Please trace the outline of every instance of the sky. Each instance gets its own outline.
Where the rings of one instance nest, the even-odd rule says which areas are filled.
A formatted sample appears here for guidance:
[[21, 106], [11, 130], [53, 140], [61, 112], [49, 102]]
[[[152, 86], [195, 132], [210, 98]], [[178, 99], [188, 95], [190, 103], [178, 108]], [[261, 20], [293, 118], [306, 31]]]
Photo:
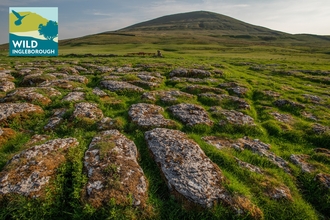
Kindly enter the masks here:
[[9, 7], [58, 7], [59, 40], [83, 36], [108, 31], [113, 31], [138, 23], [166, 15], [195, 11], [209, 11], [229, 16], [248, 23], [292, 34], [305, 33], [323, 35], [330, 35], [330, 0], [188, 0], [141, 0], [137, 1], [129, 0], [54, 0], [50, 1], [40, 0], [0, 0], [0, 44], [8, 43], [8, 21]]

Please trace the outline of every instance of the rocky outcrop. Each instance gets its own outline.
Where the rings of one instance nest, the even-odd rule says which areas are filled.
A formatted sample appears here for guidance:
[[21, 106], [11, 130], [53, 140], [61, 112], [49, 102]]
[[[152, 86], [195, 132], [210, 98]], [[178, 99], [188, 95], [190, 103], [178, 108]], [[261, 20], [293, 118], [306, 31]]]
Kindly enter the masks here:
[[98, 121], [102, 119], [103, 118], [103, 114], [102, 110], [99, 109], [96, 104], [92, 103], [88, 103], [82, 102], [83, 103], [78, 103], [75, 105], [75, 109], [73, 113], [73, 117], [79, 119], [83, 119], [85, 118], [90, 119], [94, 121]]
[[167, 119], [166, 120], [162, 114], [161, 113], [165, 110], [161, 107], [156, 105], [143, 103], [139, 103], [137, 104], [133, 104], [130, 108], [129, 112], [128, 113], [131, 120], [139, 126], [144, 128], [163, 127], [173, 127], [175, 126], [175, 122], [171, 120]]
[[169, 75], [171, 77], [190, 77], [203, 78], [210, 77], [211, 75], [211, 73], [209, 71], [197, 69], [189, 69], [179, 68], [171, 71]]
[[201, 107], [197, 105], [191, 104], [187, 104], [183, 103], [181, 104], [180, 104], [169, 107], [169, 111], [182, 122], [189, 126], [193, 126], [199, 124], [203, 124], [211, 126], [213, 125], [213, 121], [210, 120], [208, 115], [206, 111]]
[[303, 155], [305, 154], [298, 155], [292, 154], [290, 157], [290, 159], [293, 163], [297, 165], [301, 168], [303, 172], [310, 173], [314, 171], [315, 171], [315, 167], [310, 164], [307, 162], [305, 161], [309, 159], [309, 155]]
[[132, 92], [136, 92], [140, 93], [144, 91], [145, 90], [139, 87], [126, 82], [117, 81], [107, 80], [105, 81], [101, 81], [101, 86], [113, 92], [126, 92], [124, 91]]
[[20, 84], [20, 85], [25, 86], [35, 86], [40, 84], [44, 82], [46, 83], [51, 80], [55, 80], [56, 78], [56, 77], [51, 75], [39, 73], [35, 73], [37, 74], [30, 74], [25, 76]]
[[322, 173], [320, 173], [316, 175], [314, 179], [316, 181], [317, 181], [325, 187], [325, 188], [330, 189], [330, 175], [328, 174]]
[[235, 157], [235, 159], [239, 166], [248, 170], [252, 172], [262, 174], [263, 172], [260, 168], [249, 163], [242, 161]]
[[90, 144], [88, 149], [85, 154], [84, 161], [84, 165], [88, 178], [84, 193], [85, 200], [96, 208], [108, 204], [110, 198], [114, 198], [116, 204], [121, 205], [145, 206], [147, 198], [147, 192], [148, 184], [143, 172], [137, 161], [138, 153], [134, 142], [128, 139], [117, 130], [107, 130], [96, 135]]
[[327, 132], [330, 131], [330, 128], [326, 126], [324, 126], [320, 124], [314, 124], [312, 127], [312, 129], [315, 134], [320, 134], [318, 135], [323, 134]]
[[54, 109], [53, 112], [53, 116], [49, 119], [48, 123], [44, 127], [45, 130], [53, 130], [63, 121], [63, 117], [66, 111], [66, 109], [62, 108], [60, 109]]
[[1, 81], [0, 79], [0, 92], [7, 92], [15, 89], [15, 83], [14, 83], [10, 81]]
[[0, 122], [5, 121], [3, 120], [11, 119], [17, 117], [23, 117], [27, 116], [31, 114], [38, 113], [43, 113], [43, 111], [41, 107], [39, 106], [27, 103], [0, 103]]
[[75, 138], [67, 138], [65, 139], [57, 139], [49, 141], [43, 144], [32, 147], [14, 156], [7, 164], [0, 174], [0, 195], [13, 194], [18, 194], [31, 197], [44, 197], [48, 186], [51, 180], [55, 177], [57, 168], [66, 160], [65, 157], [68, 148], [76, 146], [79, 144]]
[[245, 149], [251, 150], [253, 152], [265, 157], [270, 161], [286, 172], [291, 174], [291, 171], [288, 165], [288, 162], [286, 161], [282, 158], [278, 156], [274, 153], [270, 151], [270, 145], [264, 143], [257, 139], [253, 140], [252, 140], [247, 137], [243, 137], [245, 138], [238, 139], [236, 143], [232, 145], [235, 149], [241, 151]]
[[171, 90], [167, 91], [155, 91], [147, 92], [143, 93], [142, 97], [141, 98], [147, 101], [151, 101], [154, 102], [159, 99], [163, 102], [166, 103], [173, 103], [177, 102], [178, 98], [185, 98], [185, 99], [189, 98], [193, 98], [194, 96], [190, 94], [176, 90]]
[[179, 82], [194, 83], [199, 83], [203, 84], [214, 83], [218, 83], [218, 80], [217, 79], [209, 78], [203, 78], [205, 79], [197, 78], [177, 77], [173, 77], [169, 79], [170, 82], [181, 83]]
[[73, 90], [76, 86], [71, 82], [67, 80], [61, 79], [55, 79], [57, 80], [46, 81], [42, 83], [39, 84], [39, 87], [56, 87], [69, 90]]
[[97, 87], [95, 87], [92, 92], [94, 92], [92, 93], [100, 97], [106, 97], [107, 95], [108, 94], [104, 92], [104, 91]]
[[276, 112], [272, 112], [270, 113], [277, 121], [282, 122], [288, 124], [293, 124], [294, 120], [292, 116], [289, 114], [283, 114]]
[[226, 110], [219, 107], [211, 107], [210, 109], [211, 113], [225, 119], [220, 120], [219, 124], [222, 125], [228, 124], [238, 125], [242, 126], [243, 125], [255, 126], [254, 119], [250, 116], [234, 110]]
[[256, 218], [261, 217], [261, 211], [245, 198], [241, 197], [234, 197], [230, 195], [223, 185], [226, 181], [220, 169], [206, 156], [197, 143], [188, 138], [184, 133], [180, 131], [161, 128], [157, 128], [145, 133], [145, 139], [152, 154], [162, 173], [168, 187], [173, 194], [179, 199], [185, 201], [186, 204], [195, 205], [207, 208], [213, 207], [215, 203], [220, 203], [231, 208], [237, 214], [245, 214], [250, 213], [250, 215]]
[[[35, 102], [39, 103], [43, 105], [47, 105], [51, 103], [51, 101], [48, 97], [51, 97], [57, 96], [61, 95], [61, 93], [55, 89], [46, 87], [42, 88], [35, 87], [31, 87], [29, 88], [19, 88], [7, 94], [5, 98], [0, 99], [1, 102], [12, 102], [19, 101], [19, 100], [31, 102]], [[47, 97], [43, 95], [43, 94], [47, 94]]]
[[232, 94], [242, 97], [246, 95], [248, 91], [248, 89], [237, 84], [238, 83], [232, 82], [228, 82], [230, 83], [223, 83], [219, 85], [220, 88], [224, 88], [231, 94]]
[[283, 99], [280, 99], [276, 100], [273, 104], [278, 107], [283, 107], [288, 106], [290, 107], [298, 110], [305, 109], [305, 106], [302, 104], [298, 103], [288, 100]]
[[74, 102], [81, 101], [85, 99], [85, 93], [83, 92], [71, 92], [65, 96], [62, 101]]

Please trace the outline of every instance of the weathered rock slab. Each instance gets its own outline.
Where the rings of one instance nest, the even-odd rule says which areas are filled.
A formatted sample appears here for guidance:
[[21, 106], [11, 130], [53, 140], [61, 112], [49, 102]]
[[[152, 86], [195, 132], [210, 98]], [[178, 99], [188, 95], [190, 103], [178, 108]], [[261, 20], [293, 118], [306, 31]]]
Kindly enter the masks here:
[[49, 141], [43, 144], [32, 147], [14, 156], [8, 163], [0, 174], [0, 194], [19, 194], [24, 196], [39, 197], [45, 196], [47, 186], [50, 180], [54, 178], [56, 173], [56, 169], [65, 161], [65, 155], [68, 148], [73, 147], [79, 144], [75, 138], [68, 138], [64, 139], [57, 139]]
[[228, 206], [238, 214], [245, 214], [249, 211], [253, 217], [259, 218], [262, 212], [244, 197], [232, 197], [223, 186], [223, 184], [226, 180], [218, 166], [217, 166], [206, 156], [197, 143], [188, 138], [184, 133], [180, 131], [161, 128], [157, 128], [145, 133], [145, 139], [151, 152], [165, 179], [167, 185], [171, 192], [180, 199], [195, 205], [211, 208], [214, 204], [219, 202], [227, 206]]
[[255, 126], [254, 120], [251, 116], [243, 114], [244, 113], [233, 110], [228, 110], [222, 109], [218, 107], [211, 107], [210, 109], [211, 113], [224, 117], [225, 118], [218, 123], [221, 125], [229, 124], [238, 125], [244, 125]]
[[81, 102], [83, 103], [78, 103], [75, 105], [75, 109], [73, 113], [73, 117], [82, 119], [84, 118], [88, 118], [92, 120], [97, 121], [101, 120], [103, 118], [103, 114], [102, 110], [98, 108], [96, 104], [92, 103]]
[[43, 111], [41, 107], [39, 106], [27, 103], [0, 103], [0, 122], [9, 119], [11, 119], [18, 116], [23, 116], [34, 113], [43, 113]]
[[85, 99], [85, 93], [83, 92], [71, 92], [63, 98], [63, 101], [74, 102], [81, 101]]
[[199, 69], [190, 69], [179, 68], [172, 70], [169, 75], [171, 77], [194, 77], [201, 78], [210, 77], [211, 75], [212, 74], [208, 71]]
[[184, 123], [189, 126], [193, 126], [198, 124], [213, 125], [213, 121], [210, 120], [208, 115], [206, 111], [201, 107], [197, 105], [191, 104], [187, 104], [184, 103], [180, 104], [169, 107], [169, 111], [171, 111], [174, 116], [178, 118]]
[[10, 81], [0, 81], [0, 91], [3, 92], [7, 92], [15, 89], [15, 83], [14, 83]]
[[167, 119], [166, 120], [162, 114], [161, 113], [165, 110], [161, 107], [156, 105], [143, 103], [139, 103], [137, 104], [133, 104], [130, 108], [129, 112], [128, 113], [132, 121], [137, 124], [137, 125], [145, 128], [158, 127], [171, 127], [175, 126], [175, 122], [171, 120]]
[[193, 95], [183, 92], [176, 90], [171, 90], [167, 91], [155, 91], [147, 92], [143, 93], [142, 98], [143, 99], [148, 101], [152, 101], [154, 102], [159, 98], [162, 102], [167, 103], [172, 103], [177, 101], [177, 98], [181, 98], [179, 97], [186, 98], [193, 98]]
[[101, 86], [113, 92], [121, 91], [122, 92], [126, 91], [135, 92], [139, 92], [139, 93], [144, 91], [145, 90], [140, 87], [136, 86], [126, 82], [117, 81], [107, 80], [105, 81], [101, 81]]
[[[95, 207], [99, 207], [108, 204], [110, 198], [114, 198], [117, 204], [123, 205], [144, 206], [147, 199], [147, 192], [148, 184], [143, 172], [137, 161], [138, 154], [136, 146], [133, 141], [130, 140], [123, 135], [117, 130], [108, 130], [102, 132], [95, 136], [90, 144], [88, 149], [85, 154], [84, 161], [84, 167], [87, 173], [88, 181], [85, 187], [84, 196], [89, 203]], [[129, 200], [130, 196], [132, 198], [131, 205]]]

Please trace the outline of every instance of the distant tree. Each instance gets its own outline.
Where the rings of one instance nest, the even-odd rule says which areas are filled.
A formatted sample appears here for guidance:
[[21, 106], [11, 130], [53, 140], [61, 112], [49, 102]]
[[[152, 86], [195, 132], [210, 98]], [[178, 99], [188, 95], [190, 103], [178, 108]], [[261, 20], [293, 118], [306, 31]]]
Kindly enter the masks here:
[[57, 37], [58, 33], [58, 26], [57, 22], [49, 20], [46, 25], [40, 24], [38, 30], [40, 35], [42, 35], [48, 40], [52, 40]]

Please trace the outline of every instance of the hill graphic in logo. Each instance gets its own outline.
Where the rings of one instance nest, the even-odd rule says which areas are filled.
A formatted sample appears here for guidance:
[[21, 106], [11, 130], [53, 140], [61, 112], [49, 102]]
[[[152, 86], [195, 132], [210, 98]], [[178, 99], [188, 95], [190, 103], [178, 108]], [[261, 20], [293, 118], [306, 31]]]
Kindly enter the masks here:
[[10, 7], [9, 10], [9, 56], [58, 56], [58, 7]]

